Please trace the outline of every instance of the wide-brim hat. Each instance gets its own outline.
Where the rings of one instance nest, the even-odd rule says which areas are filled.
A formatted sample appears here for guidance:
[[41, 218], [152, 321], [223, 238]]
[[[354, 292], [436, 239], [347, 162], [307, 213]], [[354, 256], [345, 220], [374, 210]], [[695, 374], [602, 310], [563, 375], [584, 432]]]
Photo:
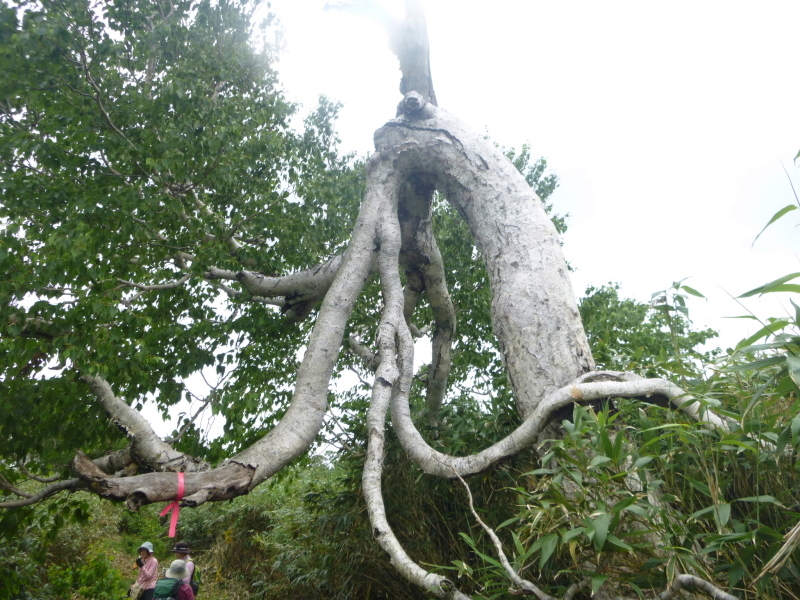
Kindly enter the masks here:
[[184, 579], [188, 574], [185, 561], [178, 559], [171, 562], [170, 568], [166, 571], [165, 576], [168, 578], [180, 579]]
[[191, 551], [188, 543], [184, 542], [178, 542], [173, 546], [172, 552], [183, 553], [187, 554]]
[[150, 542], [143, 542], [138, 549], [139, 550], [144, 549], [148, 551], [148, 552], [152, 554], [154, 550], [153, 549], [153, 544]]

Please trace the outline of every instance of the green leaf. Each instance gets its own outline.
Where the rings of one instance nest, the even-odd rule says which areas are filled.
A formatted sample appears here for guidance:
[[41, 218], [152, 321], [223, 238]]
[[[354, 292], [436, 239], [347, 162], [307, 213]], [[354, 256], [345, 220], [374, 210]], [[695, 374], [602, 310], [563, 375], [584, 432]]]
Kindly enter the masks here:
[[611, 462], [612, 459], [606, 456], [600, 455], [596, 455], [589, 464], [589, 468], [598, 466], [606, 463]]
[[800, 273], [794, 273], [792, 274], [786, 275], [769, 283], [749, 291], [739, 296], [738, 298], [744, 298], [759, 294], [767, 293], [777, 286], [780, 286], [786, 282], [796, 278], [800, 277]]
[[761, 369], [771, 366], [783, 363], [787, 358], [783, 356], [775, 357], [755, 361], [742, 365], [738, 365], [730, 367], [727, 367], [723, 370], [727, 372], [737, 372]]
[[[784, 216], [786, 214], [794, 210], [798, 209], [798, 205], [791, 204], [782, 208], [774, 214], [770, 220], [756, 237], [753, 242], [752, 247], [755, 243], [762, 233], [773, 223]], [[797, 155], [800, 156], [800, 154]]]
[[562, 543], [566, 543], [578, 536], [586, 532], [586, 527], [578, 527], [566, 532], [562, 537]]
[[593, 518], [594, 532], [593, 543], [596, 551], [601, 552], [607, 537], [609, 526], [611, 522], [611, 515], [607, 513], [603, 513]]
[[785, 507], [777, 499], [772, 496], [766, 495], [757, 496], [741, 498], [734, 500], [737, 502], [770, 503], [781, 507]]
[[767, 336], [774, 335], [785, 327], [791, 322], [787, 319], [777, 319], [764, 326], [754, 334], [738, 343], [736, 349], [744, 348], [752, 344], [756, 341]]
[[606, 540], [605, 549], [617, 552], [633, 552], [633, 548], [629, 545], [621, 540], [617, 537], [612, 534], [608, 534]]
[[704, 516], [714, 511], [715, 507], [714, 505], [713, 505], [706, 508], [699, 510], [695, 512], [690, 515], [690, 518], [694, 519], [698, 519], [699, 517]]
[[682, 289], [688, 293], [694, 296], [702, 298], [706, 298], [703, 294], [691, 287], [686, 285], [684, 285], [680, 287]]
[[594, 575], [591, 580], [592, 594], [593, 597], [598, 591], [603, 584], [609, 577], [605, 575]]
[[633, 468], [638, 469], [650, 463], [656, 457], [652, 456], [644, 456], [637, 459], [634, 463]]
[[797, 415], [792, 419], [791, 424], [791, 433], [793, 442], [797, 442], [800, 437], [800, 415]]
[[557, 534], [548, 534], [544, 539], [541, 548], [541, 552], [539, 560], [539, 569], [543, 568], [555, 551], [558, 545], [559, 537]]
[[786, 355], [786, 362], [789, 375], [796, 385], [800, 388], [800, 357], [792, 355]]
[[724, 527], [728, 522], [730, 518], [731, 504], [727, 503], [722, 503], [717, 505], [714, 514], [715, 519], [720, 527]]

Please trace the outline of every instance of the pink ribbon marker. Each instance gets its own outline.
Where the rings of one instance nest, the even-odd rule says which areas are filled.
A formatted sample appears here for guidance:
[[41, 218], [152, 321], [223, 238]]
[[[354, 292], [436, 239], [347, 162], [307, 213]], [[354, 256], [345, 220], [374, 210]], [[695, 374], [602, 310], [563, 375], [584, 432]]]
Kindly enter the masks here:
[[170, 503], [164, 508], [160, 514], [161, 517], [172, 511], [168, 536], [171, 537], [175, 537], [180, 509], [180, 501], [182, 500], [184, 492], [184, 472], [177, 472], [178, 478], [177, 496], [176, 500]]

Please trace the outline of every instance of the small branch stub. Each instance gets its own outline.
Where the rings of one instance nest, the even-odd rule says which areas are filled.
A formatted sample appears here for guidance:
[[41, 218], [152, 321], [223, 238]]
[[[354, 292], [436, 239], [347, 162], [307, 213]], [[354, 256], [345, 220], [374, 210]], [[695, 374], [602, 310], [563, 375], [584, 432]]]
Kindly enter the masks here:
[[399, 108], [401, 113], [409, 116], [413, 116], [418, 114], [425, 107], [427, 103], [421, 94], [415, 91], [408, 92], [401, 102]]

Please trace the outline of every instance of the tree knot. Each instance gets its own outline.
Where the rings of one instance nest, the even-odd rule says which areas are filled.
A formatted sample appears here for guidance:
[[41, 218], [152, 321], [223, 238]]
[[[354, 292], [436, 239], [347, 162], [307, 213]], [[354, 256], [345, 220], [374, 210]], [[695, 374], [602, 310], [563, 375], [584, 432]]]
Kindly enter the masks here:
[[428, 118], [432, 115], [429, 104], [421, 94], [415, 91], [412, 91], [407, 93], [398, 105], [397, 112], [397, 116], [404, 115], [409, 118], [420, 119]]

